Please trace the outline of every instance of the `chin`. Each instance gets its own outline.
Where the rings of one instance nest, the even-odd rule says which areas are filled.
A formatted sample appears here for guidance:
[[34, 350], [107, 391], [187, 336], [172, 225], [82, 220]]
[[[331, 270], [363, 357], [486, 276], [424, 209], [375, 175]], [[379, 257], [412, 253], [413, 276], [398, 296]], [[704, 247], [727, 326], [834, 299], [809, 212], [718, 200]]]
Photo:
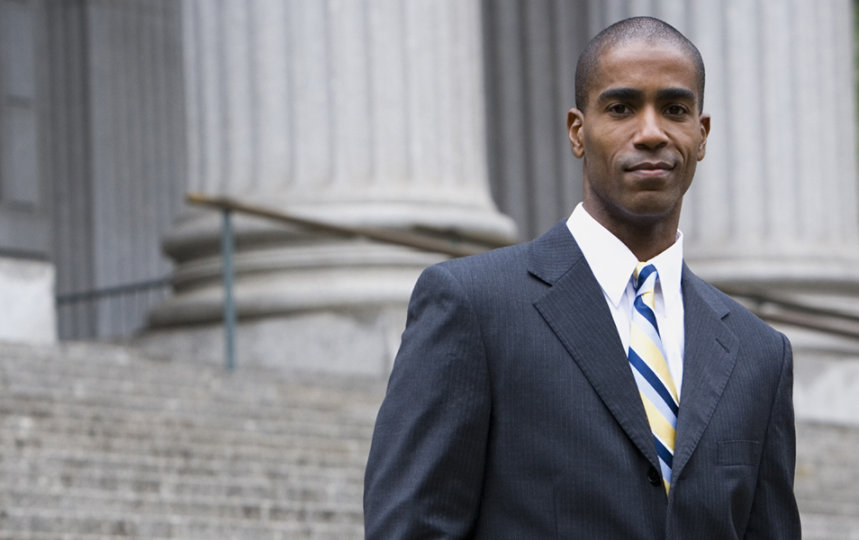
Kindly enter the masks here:
[[649, 205], [636, 205], [627, 207], [623, 209], [626, 218], [631, 221], [639, 223], [643, 225], [650, 225], [673, 220], [679, 216], [679, 206], [670, 206], [653, 204]]

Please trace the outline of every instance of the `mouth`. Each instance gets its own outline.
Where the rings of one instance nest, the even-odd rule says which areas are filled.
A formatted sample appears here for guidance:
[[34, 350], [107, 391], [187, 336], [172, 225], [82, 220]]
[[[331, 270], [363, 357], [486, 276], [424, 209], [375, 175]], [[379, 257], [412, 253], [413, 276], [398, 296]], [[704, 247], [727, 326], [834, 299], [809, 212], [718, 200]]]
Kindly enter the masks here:
[[675, 167], [675, 164], [664, 161], [644, 161], [634, 163], [626, 168], [627, 173], [640, 180], [650, 180], [662, 182], [667, 180]]
[[661, 172], [673, 170], [674, 165], [664, 161], [644, 161], [629, 166], [626, 170], [630, 172], [658, 173]]

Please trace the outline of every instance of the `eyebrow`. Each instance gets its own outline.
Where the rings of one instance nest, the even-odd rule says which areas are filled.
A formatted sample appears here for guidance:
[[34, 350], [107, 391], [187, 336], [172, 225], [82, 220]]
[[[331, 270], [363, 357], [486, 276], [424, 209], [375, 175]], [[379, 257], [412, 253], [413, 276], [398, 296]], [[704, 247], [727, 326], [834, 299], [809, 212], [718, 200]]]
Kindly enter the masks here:
[[[642, 100], [644, 96], [644, 92], [635, 88], [621, 87], [607, 89], [599, 95], [597, 101], [601, 103], [612, 100], [631, 101], [637, 101]], [[696, 100], [695, 94], [690, 90], [685, 88], [676, 88], [672, 87], [659, 90], [656, 97], [658, 101], [689, 101], [694, 103]]]
[[696, 100], [696, 96], [691, 90], [684, 88], [668, 88], [657, 91], [657, 99], [661, 101], [689, 101], [694, 103]]
[[597, 100], [599, 103], [603, 103], [607, 101], [617, 100], [626, 101], [633, 101], [642, 100], [644, 93], [640, 90], [632, 88], [621, 87], [619, 88], [611, 88], [606, 90], [599, 95]]

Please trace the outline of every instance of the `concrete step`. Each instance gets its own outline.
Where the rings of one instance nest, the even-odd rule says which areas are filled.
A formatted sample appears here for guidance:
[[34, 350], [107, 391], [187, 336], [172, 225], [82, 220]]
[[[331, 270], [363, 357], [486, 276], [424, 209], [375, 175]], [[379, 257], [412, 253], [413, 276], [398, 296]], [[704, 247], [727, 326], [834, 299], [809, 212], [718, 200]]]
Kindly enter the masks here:
[[160, 371], [166, 371], [171, 376], [159, 375], [166, 380], [160, 383], [157, 378], [142, 381], [135, 373], [126, 373], [122, 379], [105, 380], [97, 374], [89, 375], [71, 370], [67, 373], [55, 372], [55, 364], [28, 365], [23, 370], [21, 366], [10, 366], [8, 361], [0, 357], [0, 377], [5, 379], [9, 390], [19, 394], [43, 397], [61, 396], [79, 399], [135, 395], [167, 400], [185, 399], [190, 402], [201, 399], [217, 404], [222, 402], [235, 406], [274, 405], [281, 406], [288, 405], [327, 410], [372, 408], [381, 398], [383, 387], [379, 381], [351, 381], [350, 385], [343, 383], [337, 385], [313, 386], [297, 381], [285, 381], [270, 377], [267, 371], [227, 374], [219, 371], [207, 379], [204, 374], [195, 373], [195, 379], [182, 382], [173, 377], [173, 365], [165, 365]]
[[23, 455], [3, 457], [3, 468], [35, 468], [49, 475], [74, 474], [79, 470], [101, 467], [113, 470], [145, 471], [204, 478], [262, 477], [273, 478], [286, 476], [287, 471], [298, 469], [326, 469], [344, 474], [350, 471], [363, 470], [363, 467], [355, 463], [343, 463], [335, 459], [315, 458], [307, 457], [293, 461], [273, 460], [263, 460], [199, 458], [194, 455], [193, 450], [189, 450], [184, 457], [166, 457], [139, 455], [128, 456], [121, 453], [90, 451], [72, 448], [61, 449], [48, 449]]
[[309, 501], [279, 500], [230, 497], [204, 496], [199, 495], [192, 497], [144, 493], [106, 492], [96, 489], [70, 488], [60, 493], [38, 492], [25, 488], [6, 488], [0, 491], [0, 508], [6, 510], [36, 508], [61, 510], [65, 509], [96, 510], [103, 513], [124, 514], [153, 518], [167, 515], [230, 520], [244, 520], [280, 522], [296, 522], [300, 519], [305, 521], [335, 524], [353, 524], [361, 518], [361, 505], [353, 501]]
[[[348, 539], [362, 537], [361, 510], [363, 472], [375, 415], [384, 393], [384, 381], [327, 375], [283, 373], [262, 367], [240, 368], [230, 375], [217, 366], [148, 357], [130, 348], [106, 345], [72, 344], [55, 347], [12, 346], [0, 343], [0, 540], [158, 538]], [[859, 428], [801, 421], [798, 425], [796, 491], [802, 514], [805, 539], [859, 539]]]
[[285, 374], [257, 367], [228, 374], [216, 367], [153, 359], [122, 347], [77, 345], [33, 348], [0, 345], [0, 538], [160, 538], [349, 539], [363, 536], [361, 509], [363, 473], [374, 418], [385, 386], [382, 381], [307, 374]]
[[63, 493], [71, 489], [101, 490], [106, 493], [175, 496], [187, 496], [240, 497], [311, 502], [353, 502], [362, 500], [362, 477], [353, 473], [340, 475], [333, 471], [263, 471], [253, 474], [220, 474], [216, 476], [204, 476], [192, 472], [178, 471], [146, 472], [130, 469], [99, 468], [92, 466], [89, 471], [68, 469], [53, 471], [49, 467], [14, 471], [0, 470], [4, 477], [0, 492], [11, 490], [28, 490], [34, 493]]
[[[325, 438], [248, 433], [246, 437], [237, 437], [232, 434], [222, 438], [214, 429], [201, 433], [181, 433], [170, 430], [150, 438], [141, 435], [104, 437], [76, 431], [32, 431], [26, 434], [15, 434], [13, 439], [0, 430], [0, 440], [7, 440], [14, 445], [14, 451], [21, 455], [31, 449], [36, 452], [57, 448], [72, 448], [86, 452], [99, 452], [120, 454], [133, 458], [186, 458], [191, 451], [197, 461], [238, 461], [252, 459], [261, 462], [279, 462], [302, 464], [329, 464], [338, 463], [358, 465], [365, 461], [369, 448], [366, 442], [343, 438]], [[6, 445], [0, 442], [0, 448]]]
[[129, 459], [117, 454], [89, 454], [71, 449], [49, 449], [39, 454], [8, 455], [12, 452], [3, 452], [0, 456], [0, 482], [6, 477], [29, 476], [38, 479], [37, 474], [64, 475], [76, 475], [100, 477], [104, 475], [134, 475], [144, 480], [150, 477], [174, 478], [170, 474], [177, 474], [177, 479], [198, 481], [240, 479], [255, 482], [261, 479], [267, 481], [290, 481], [304, 479], [318, 479], [328, 482], [361, 482], [363, 478], [363, 468], [350, 465], [337, 466], [303, 463], [298, 466], [281, 461], [265, 462], [250, 462], [235, 464], [233, 470], [214, 468], [225, 464], [216, 462], [209, 467], [190, 466], [187, 460], [174, 460], [170, 462], [154, 459]]
[[28, 490], [41, 493], [64, 493], [71, 489], [94, 490], [110, 493], [161, 495], [171, 497], [211, 497], [302, 501], [315, 502], [353, 502], [362, 500], [362, 474], [337, 474], [327, 469], [289, 471], [280, 475], [270, 475], [208, 478], [119, 469], [115, 470], [97, 467], [88, 471], [80, 470], [53, 475], [41, 470], [20, 471], [4, 468], [0, 469], [3, 480], [0, 491]]
[[[222, 388], [229, 390], [255, 390], [260, 385], [272, 389], [295, 386], [308, 392], [303, 399], [317, 395], [326, 401], [329, 397], [326, 392], [331, 389], [338, 390], [337, 395], [354, 390], [349, 402], [358, 403], [368, 389], [384, 387], [378, 379], [356, 376], [344, 377], [284, 372], [271, 368], [256, 366], [243, 369], [240, 365], [234, 373], [228, 373], [220, 367], [173, 359], [155, 359], [126, 347], [92, 344], [76, 344], [55, 346], [20, 346], [0, 342], [0, 371], [10, 371], [24, 367], [16, 377], [62, 382], [59, 386], [68, 387], [73, 381], [77, 386], [90, 381], [105, 383], [94, 387], [109, 388], [131, 382], [136, 386], [157, 392], [177, 389], [216, 391]], [[239, 398], [254, 399], [267, 396], [247, 391], [235, 394]], [[37, 366], [50, 366], [51, 370], [32, 369]], [[162, 376], [165, 369], [171, 373], [169, 379]], [[61, 379], [68, 374], [74, 375], [75, 379]], [[280, 400], [282, 396], [276, 394], [275, 399]]]
[[[859, 535], [859, 430], [851, 426], [818, 423], [800, 422], [797, 426], [797, 462], [795, 488], [798, 502], [802, 511], [817, 516], [809, 523], [820, 524], [828, 520], [839, 523], [839, 527], [855, 527]], [[838, 515], [855, 517], [855, 520], [841, 521], [836, 520]], [[841, 538], [841, 536], [831, 536], [828, 538]]]
[[853, 516], [822, 513], [821, 514], [805, 512], [802, 516], [803, 539], [808, 540], [859, 540], [859, 516], [853, 515]]
[[305, 520], [292, 522], [243, 519], [212, 519], [170, 515], [156, 516], [143, 516], [136, 514], [120, 514], [95, 509], [90, 511], [27, 509], [12, 508], [7, 510], [0, 510], [0, 538], [19, 540], [27, 538], [95, 538], [112, 540], [122, 538], [158, 539], [179, 538], [187, 540], [237, 539], [248, 540], [357, 540], [363, 537], [363, 527], [357, 524], [309, 522]]
[[[0, 530], [0, 540], [128, 540], [130, 536], [126, 535], [119, 536], [107, 534], [57, 533]], [[148, 537], [147, 540], [167, 540], [167, 537]]]
[[[83, 425], [117, 429], [117, 425], [128, 425], [128, 430], [149, 428], [154, 425], [183, 430], [192, 426], [202, 428], [230, 429], [242, 432], [273, 433], [288, 433], [324, 436], [364, 437], [368, 429], [372, 429], [375, 412], [357, 411], [323, 411], [307, 408], [283, 409], [278, 415], [261, 407], [256, 411], [229, 410], [226, 405], [207, 407], [202, 404], [196, 407], [180, 401], [170, 404], [147, 399], [131, 396], [120, 406], [108, 401], [101, 403], [85, 403], [57, 397], [37, 397], [16, 395], [9, 392], [0, 397], [0, 427], [24, 432], [43, 426], [64, 429], [69, 425]], [[145, 401], [145, 406], [133, 406], [135, 402]]]

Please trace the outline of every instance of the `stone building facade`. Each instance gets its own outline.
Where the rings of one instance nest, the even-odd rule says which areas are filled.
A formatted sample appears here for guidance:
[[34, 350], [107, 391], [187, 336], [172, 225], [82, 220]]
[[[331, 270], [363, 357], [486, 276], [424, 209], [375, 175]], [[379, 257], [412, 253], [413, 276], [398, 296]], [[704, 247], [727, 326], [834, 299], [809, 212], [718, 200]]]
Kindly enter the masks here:
[[[324, 0], [0, 0], [0, 300], [11, 306], [0, 322], [0, 338], [34, 341], [139, 336], [139, 344], [216, 359], [221, 357], [219, 215], [183, 204], [186, 190], [222, 195], [342, 225], [411, 231], [493, 245], [533, 237], [567, 215], [581, 194], [580, 166], [569, 153], [564, 124], [565, 111], [572, 105], [574, 62], [582, 46], [597, 30], [626, 15], [651, 14], [671, 22], [699, 45], [709, 72], [705, 108], [714, 116], [709, 148], [683, 210], [688, 262], [697, 272], [770, 314], [791, 337], [797, 350], [797, 409], [808, 417], [856, 422], [850, 412], [859, 393], [859, 347], [855, 338], [831, 335], [819, 311], [859, 315], [859, 221], [851, 0], [821, 2], [670, 0]], [[236, 273], [239, 360], [293, 367], [385, 374], [403, 323], [408, 292], [420, 269], [444, 256], [360, 239], [339, 237], [238, 215]], [[783, 305], [800, 306], [803, 317], [785, 317]], [[818, 329], [797, 324], [812, 318]]]

